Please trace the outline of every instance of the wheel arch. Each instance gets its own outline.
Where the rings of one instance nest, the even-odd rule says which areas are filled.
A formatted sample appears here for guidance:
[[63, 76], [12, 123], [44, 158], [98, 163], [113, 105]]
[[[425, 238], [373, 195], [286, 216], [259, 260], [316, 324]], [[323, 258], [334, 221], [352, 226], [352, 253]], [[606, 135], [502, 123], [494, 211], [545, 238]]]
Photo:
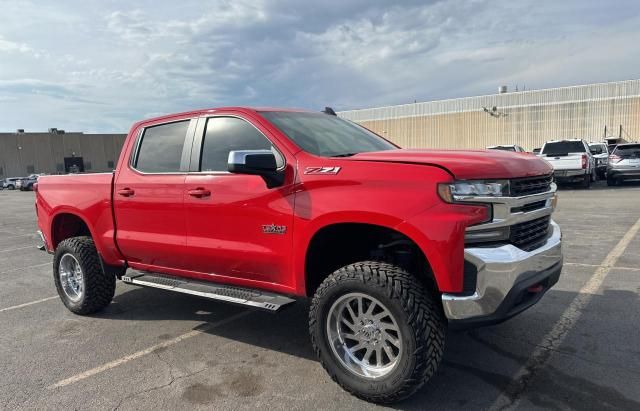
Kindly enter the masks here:
[[65, 210], [55, 214], [51, 220], [50, 234], [51, 247], [55, 250], [59, 243], [71, 237], [85, 236], [91, 237], [95, 241], [95, 237], [87, 221], [78, 213], [69, 210]]
[[[434, 293], [438, 292], [437, 282], [427, 257], [416, 241], [408, 235], [391, 225], [358, 221], [342, 221], [330, 223], [319, 227], [311, 235], [307, 245], [304, 260], [304, 291], [307, 296], [312, 296], [319, 285], [325, 278], [340, 267], [359, 261], [374, 259], [393, 263], [401, 266], [412, 273], [418, 273], [417, 278]], [[349, 249], [348, 254], [343, 251]]]

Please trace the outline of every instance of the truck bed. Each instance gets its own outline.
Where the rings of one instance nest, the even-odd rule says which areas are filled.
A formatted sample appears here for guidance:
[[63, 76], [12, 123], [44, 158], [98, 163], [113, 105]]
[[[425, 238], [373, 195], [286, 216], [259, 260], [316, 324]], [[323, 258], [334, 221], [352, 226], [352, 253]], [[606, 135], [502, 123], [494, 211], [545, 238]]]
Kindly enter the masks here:
[[103, 259], [114, 263], [122, 261], [114, 241], [115, 232], [112, 208], [112, 195], [113, 173], [89, 173], [79, 174], [41, 176], [38, 180], [36, 200], [36, 207], [38, 218], [38, 224], [41, 228], [46, 242], [47, 251], [53, 252], [58, 243], [57, 239], [61, 233], [57, 232], [51, 232], [52, 222], [57, 219], [61, 219], [65, 224], [58, 224], [58, 230], [70, 230], [77, 229], [77, 216], [74, 221], [68, 214], [78, 216], [90, 231], [99, 252]]

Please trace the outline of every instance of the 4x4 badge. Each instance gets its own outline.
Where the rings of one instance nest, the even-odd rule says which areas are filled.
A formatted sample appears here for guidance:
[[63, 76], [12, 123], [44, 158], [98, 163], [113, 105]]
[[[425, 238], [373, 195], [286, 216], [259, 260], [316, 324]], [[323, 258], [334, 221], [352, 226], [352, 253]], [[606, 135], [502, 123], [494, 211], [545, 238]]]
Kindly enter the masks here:
[[286, 232], [287, 227], [283, 225], [279, 225], [272, 224], [268, 225], [262, 225], [262, 229], [263, 233], [268, 234], [285, 234]]

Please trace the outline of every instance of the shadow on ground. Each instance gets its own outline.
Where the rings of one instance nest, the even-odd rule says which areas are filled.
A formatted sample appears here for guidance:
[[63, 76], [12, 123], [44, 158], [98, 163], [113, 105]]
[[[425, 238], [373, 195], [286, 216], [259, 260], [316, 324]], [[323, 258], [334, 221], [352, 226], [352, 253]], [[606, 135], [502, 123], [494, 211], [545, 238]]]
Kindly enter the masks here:
[[[559, 409], [568, 407], [580, 409], [587, 408], [603, 410], [640, 409], [640, 403], [627, 398], [618, 391], [603, 384], [598, 380], [583, 378], [573, 373], [556, 368], [551, 361], [541, 367], [536, 375], [545, 377], [541, 383], [545, 390], [513, 384], [512, 377], [526, 361], [535, 347], [558, 320], [534, 309], [499, 326], [464, 331], [448, 332], [445, 358], [436, 376], [410, 399], [395, 405], [396, 409], [455, 408], [487, 408], [500, 393], [506, 392], [511, 398], [524, 397], [536, 405], [544, 408]], [[208, 329], [205, 323], [202, 328], [204, 332], [221, 337], [310, 360], [316, 360], [308, 337], [307, 322], [308, 303], [299, 301], [278, 314], [256, 311], [224, 326]], [[152, 289], [134, 288], [115, 296], [113, 304], [97, 317], [115, 320], [160, 321], [164, 320], [217, 321], [244, 311], [246, 308]], [[595, 306], [618, 304], [636, 306], [635, 312], [640, 312], [640, 300], [634, 292], [608, 290], [604, 295], [596, 295], [590, 304]], [[545, 298], [567, 304], [575, 297], [575, 293], [553, 290], [540, 302], [545, 305]], [[565, 344], [559, 349], [562, 354], [574, 356], [590, 355]], [[535, 330], [524, 334], [522, 329]]]

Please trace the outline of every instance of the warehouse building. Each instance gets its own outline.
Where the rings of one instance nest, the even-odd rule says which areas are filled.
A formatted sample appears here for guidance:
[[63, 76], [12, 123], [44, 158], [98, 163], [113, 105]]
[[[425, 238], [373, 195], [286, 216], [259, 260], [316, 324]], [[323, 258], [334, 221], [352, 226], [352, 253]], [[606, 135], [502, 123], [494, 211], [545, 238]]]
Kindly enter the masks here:
[[608, 137], [614, 142], [633, 141], [640, 140], [640, 80], [623, 81], [529, 91], [511, 92], [501, 86], [498, 94], [348, 111], [337, 113], [342, 117], [359, 123], [405, 148], [484, 148], [488, 146], [517, 144], [529, 150], [539, 147], [547, 140], [566, 138], [583, 138], [588, 141], [603, 141]]
[[81, 132], [67, 132], [52, 127], [48, 132], [37, 133], [25, 132], [21, 129], [11, 133], [0, 133], [0, 178], [25, 176], [34, 173], [61, 174], [71, 172], [101, 172], [113, 170], [117, 161], [126, 136], [125, 134], [85, 134]]

